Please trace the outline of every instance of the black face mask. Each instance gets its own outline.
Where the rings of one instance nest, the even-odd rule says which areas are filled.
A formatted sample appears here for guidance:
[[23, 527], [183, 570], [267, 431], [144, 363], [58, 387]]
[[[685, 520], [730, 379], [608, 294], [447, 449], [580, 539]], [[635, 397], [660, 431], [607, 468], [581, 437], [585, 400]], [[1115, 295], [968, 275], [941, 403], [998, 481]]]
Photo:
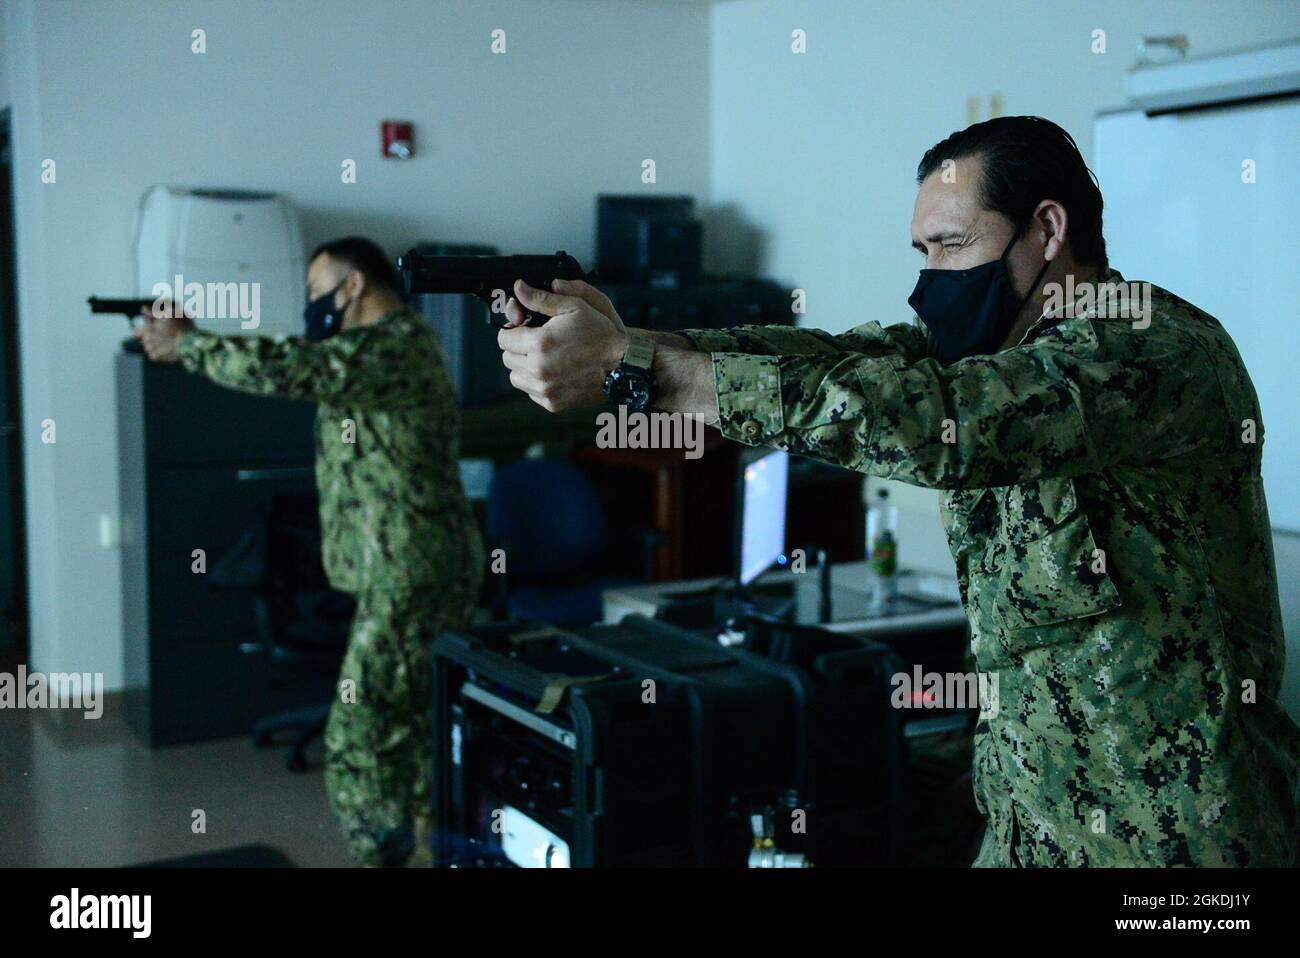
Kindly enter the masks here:
[[936, 340], [940, 362], [950, 363], [968, 356], [993, 353], [1006, 338], [1022, 307], [1037, 287], [1049, 264], [1045, 262], [1023, 299], [1015, 293], [1006, 264], [1006, 256], [1025, 230], [1021, 226], [998, 259], [964, 270], [922, 269], [916, 286], [908, 301]]
[[317, 342], [327, 339], [340, 331], [344, 314], [350, 302], [341, 309], [336, 309], [333, 303], [335, 295], [347, 280], [343, 280], [327, 293], [308, 302], [304, 310], [305, 335], [309, 340]]

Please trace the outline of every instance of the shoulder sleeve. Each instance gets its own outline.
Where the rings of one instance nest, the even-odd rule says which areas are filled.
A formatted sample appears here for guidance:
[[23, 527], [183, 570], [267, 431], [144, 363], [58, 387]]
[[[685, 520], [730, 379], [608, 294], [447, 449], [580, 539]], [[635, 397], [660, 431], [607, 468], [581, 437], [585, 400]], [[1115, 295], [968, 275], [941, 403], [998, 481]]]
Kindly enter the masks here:
[[221, 336], [197, 330], [183, 335], [179, 351], [182, 367], [227, 387], [258, 394], [336, 404], [344, 400], [353, 405], [383, 405], [401, 401], [419, 376], [421, 360], [434, 361], [429, 351], [412, 340], [415, 334], [408, 321], [395, 320], [341, 333], [319, 343], [300, 337]]
[[910, 361], [916, 361], [929, 354], [929, 345], [925, 334], [920, 328], [907, 323], [884, 327], [877, 322], [870, 322], [835, 336], [821, 330], [777, 325], [748, 325], [719, 330], [705, 329], [680, 330], [676, 333], [685, 337], [700, 351], [747, 353], [753, 355], [811, 355], [822, 353], [854, 352], [869, 355], [902, 355]]
[[943, 366], [930, 357], [910, 364], [899, 356], [758, 356], [715, 352], [712, 365], [723, 435], [747, 444], [774, 446], [875, 475], [941, 488], [998, 486], [1096, 471], [1112, 464], [1146, 465], [1223, 449], [1229, 438], [1221, 392], [1203, 387], [1196, 371], [1205, 365], [1171, 342], [1119, 359], [1104, 356], [1089, 320], [1078, 320], [1050, 329], [1031, 344]]

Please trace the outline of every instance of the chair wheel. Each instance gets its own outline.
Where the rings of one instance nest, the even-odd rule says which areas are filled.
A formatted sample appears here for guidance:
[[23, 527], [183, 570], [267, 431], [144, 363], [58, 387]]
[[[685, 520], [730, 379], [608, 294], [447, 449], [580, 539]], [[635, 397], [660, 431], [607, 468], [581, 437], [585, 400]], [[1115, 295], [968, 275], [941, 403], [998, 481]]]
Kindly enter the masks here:
[[302, 772], [307, 770], [308, 766], [306, 758], [303, 754], [296, 752], [291, 752], [286, 761], [286, 766], [289, 771], [298, 772]]
[[272, 744], [272, 735], [266, 731], [256, 731], [253, 736], [253, 742], [256, 748], [265, 748]]

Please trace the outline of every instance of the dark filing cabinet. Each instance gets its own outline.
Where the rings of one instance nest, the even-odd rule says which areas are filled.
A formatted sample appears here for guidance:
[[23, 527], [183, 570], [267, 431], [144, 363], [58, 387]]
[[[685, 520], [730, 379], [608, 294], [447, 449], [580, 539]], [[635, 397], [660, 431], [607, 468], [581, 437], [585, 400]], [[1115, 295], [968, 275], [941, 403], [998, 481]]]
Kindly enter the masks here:
[[[249, 395], [220, 387], [176, 367], [149, 363], [139, 353], [117, 355], [117, 394], [123, 546], [122, 551], [123, 613], [127, 717], [135, 733], [154, 746], [247, 734], [258, 717], [327, 700], [331, 681], [291, 679], [273, 673], [264, 656], [241, 651], [241, 645], [258, 641], [254, 594], [250, 590], [213, 588], [211, 571], [254, 523], [275, 493], [313, 493], [313, 405]], [[192, 572], [199, 549], [205, 553], [206, 573]]]

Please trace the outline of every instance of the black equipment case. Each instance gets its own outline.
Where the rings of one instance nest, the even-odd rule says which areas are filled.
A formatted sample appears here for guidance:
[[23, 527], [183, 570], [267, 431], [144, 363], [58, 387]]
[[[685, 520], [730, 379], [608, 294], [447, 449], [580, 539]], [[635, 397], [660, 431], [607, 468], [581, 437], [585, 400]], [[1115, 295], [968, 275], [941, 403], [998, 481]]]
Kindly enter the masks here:
[[[890, 677], [902, 667], [887, 647], [863, 639], [759, 618], [748, 620], [743, 646], [725, 647], [714, 638], [636, 615], [619, 623], [571, 632], [519, 623], [494, 624], [445, 634], [434, 643], [435, 859], [441, 865], [563, 864], [570, 866], [741, 866], [753, 864], [857, 865], [889, 862], [897, 846], [901, 740], [897, 714], [889, 705]], [[530, 861], [508, 856], [508, 821], [523, 824]]]

